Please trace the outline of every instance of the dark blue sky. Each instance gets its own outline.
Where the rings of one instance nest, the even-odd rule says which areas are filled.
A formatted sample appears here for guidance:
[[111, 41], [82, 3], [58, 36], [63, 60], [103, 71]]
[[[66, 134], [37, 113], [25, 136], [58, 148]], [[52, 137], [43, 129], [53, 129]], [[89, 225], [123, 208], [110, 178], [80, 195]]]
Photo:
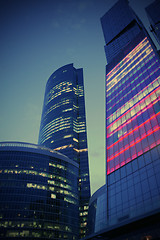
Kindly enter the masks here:
[[[92, 193], [105, 182], [105, 67], [106, 63], [104, 49], [104, 39], [100, 23], [100, 19], [105, 13], [117, 0], [0, 0], [0, 28], [1, 32], [0, 45], [0, 77], [1, 81], [0, 96], [0, 109], [1, 113], [0, 120], [0, 141], [21, 141], [37, 143], [45, 86], [50, 75], [57, 69], [62, 66], [73, 62], [75, 67], [84, 69], [85, 92], [88, 138], [89, 156], [91, 183]], [[129, 0], [130, 4], [134, 9], [145, 24], [146, 28], [149, 25], [145, 14], [144, 7], [150, 4], [153, 0]]]

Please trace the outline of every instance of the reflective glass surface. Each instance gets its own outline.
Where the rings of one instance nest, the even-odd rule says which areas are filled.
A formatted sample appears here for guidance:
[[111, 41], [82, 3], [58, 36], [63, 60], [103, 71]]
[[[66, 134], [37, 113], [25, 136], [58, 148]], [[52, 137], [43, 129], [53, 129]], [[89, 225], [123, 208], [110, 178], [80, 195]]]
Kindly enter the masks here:
[[115, 60], [106, 67], [107, 71], [106, 82], [106, 112], [107, 120], [106, 118], [107, 135], [106, 133], [107, 169], [108, 199], [108, 220], [110, 225], [119, 223], [130, 219], [136, 217], [156, 211], [160, 208], [160, 180], [159, 176], [160, 166], [159, 162], [160, 158], [159, 146], [160, 142], [160, 61], [158, 56], [151, 44], [149, 38], [143, 34], [139, 34], [121, 53]]
[[85, 105], [84, 97], [83, 74], [83, 69], [74, 69], [73, 64], [69, 64], [62, 67], [53, 73], [49, 79], [46, 86], [42, 116], [39, 137], [39, 144], [50, 148], [62, 153], [67, 156], [71, 159], [79, 164], [79, 181], [80, 203], [79, 210], [80, 208], [80, 231], [81, 237], [85, 237], [86, 226], [87, 222], [88, 204], [90, 196], [90, 186], [89, 173], [88, 158], [87, 135], [86, 128]]
[[33, 148], [19, 149], [19, 147], [9, 147], [0, 147], [0, 216], [0, 239], [8, 238], [29, 239], [78, 239], [79, 221], [79, 204], [78, 181], [78, 166], [68, 162], [68, 158], [62, 157], [49, 155], [44, 152], [39, 153]]
[[160, 132], [160, 127], [159, 123], [160, 117], [160, 67], [159, 61], [146, 37], [119, 63], [107, 74], [107, 172], [108, 174], [117, 169], [151, 149], [160, 144], [160, 140], [159, 136]]
[[112, 61], [130, 41], [140, 33], [142, 25], [140, 21], [136, 16], [133, 11], [128, 4], [128, 0], [120, 0], [116, 2], [116, 3], [101, 19], [101, 23], [105, 41], [105, 47], [106, 58], [108, 63]]
[[121, 222], [125, 220], [146, 214], [151, 213], [156, 210], [160, 208], [160, 174], [159, 176], [160, 168], [160, 144], [159, 146], [151, 150], [125, 165], [109, 175], [108, 178], [108, 216], [110, 225]]
[[[160, 180], [158, 172], [160, 171], [160, 154], [159, 150], [160, 142], [160, 61], [158, 53], [153, 43], [141, 22], [125, 0], [119, 0], [101, 19], [102, 26], [104, 33], [106, 45], [105, 47], [110, 55], [106, 55], [108, 63], [106, 67], [106, 167], [106, 177], [108, 190], [107, 193], [108, 204], [107, 213], [108, 225], [119, 224], [126, 224], [130, 219], [137, 218], [142, 218], [146, 213], [152, 216], [153, 212], [159, 212], [160, 206]], [[112, 23], [105, 21], [111, 16]], [[111, 32], [106, 31], [112, 28]]]
[[146, 7], [146, 12], [151, 25], [150, 26], [151, 30], [158, 42], [160, 45], [160, 13], [159, 15], [160, 11], [160, 2], [159, 0], [155, 0], [155, 1], [150, 4], [150, 5]]
[[108, 223], [107, 222], [107, 185], [104, 185], [95, 192], [90, 199], [89, 206], [88, 223], [88, 229], [87, 235], [100, 231], [106, 227]]

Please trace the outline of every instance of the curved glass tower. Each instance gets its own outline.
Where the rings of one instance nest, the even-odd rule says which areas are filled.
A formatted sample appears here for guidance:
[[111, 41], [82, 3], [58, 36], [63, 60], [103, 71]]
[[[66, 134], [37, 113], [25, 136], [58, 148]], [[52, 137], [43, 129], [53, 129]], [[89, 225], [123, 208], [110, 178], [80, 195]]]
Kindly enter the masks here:
[[84, 97], [83, 74], [83, 69], [74, 69], [73, 64], [69, 64], [60, 68], [51, 75], [47, 83], [45, 93], [39, 136], [39, 144], [50, 148], [60, 152], [67, 156], [74, 161], [79, 164], [79, 187], [80, 207], [79, 205], [80, 213], [80, 236], [84, 238], [85, 234], [87, 221], [88, 209], [88, 204], [90, 196], [90, 187], [89, 172], [88, 159], [87, 136], [86, 128], [85, 105]]
[[26, 239], [30, 240], [37, 239], [41, 240], [56, 239], [63, 239], [78, 240], [79, 217], [78, 182], [78, 164], [71, 160], [67, 157], [50, 149], [45, 148], [34, 144], [15, 142], [1, 142], [0, 145], [0, 222], [0, 239]]

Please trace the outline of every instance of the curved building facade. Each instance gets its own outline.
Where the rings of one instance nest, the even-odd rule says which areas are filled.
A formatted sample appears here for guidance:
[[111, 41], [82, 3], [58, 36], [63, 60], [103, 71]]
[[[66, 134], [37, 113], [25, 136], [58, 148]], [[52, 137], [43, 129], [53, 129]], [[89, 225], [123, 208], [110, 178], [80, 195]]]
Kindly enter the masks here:
[[107, 185], [104, 185], [96, 191], [92, 196], [90, 199], [89, 203], [88, 222], [88, 228], [87, 235], [90, 235], [98, 232], [106, 228], [107, 224]]
[[48, 147], [57, 151], [67, 156], [75, 162], [79, 164], [79, 183], [80, 205], [79, 207], [80, 211], [80, 238], [85, 236], [87, 221], [88, 210], [88, 206], [90, 195], [90, 186], [89, 173], [88, 158], [87, 135], [86, 127], [85, 106], [84, 94], [83, 77], [83, 69], [78, 69], [74, 68], [73, 64], [69, 64], [62, 67], [55, 71], [50, 77], [46, 85], [45, 95], [44, 100], [39, 137], [39, 144]]
[[1, 182], [0, 191], [0, 239], [10, 239], [14, 238], [19, 239], [72, 239], [78, 240], [79, 218], [78, 173], [78, 164], [71, 160], [67, 157], [50, 149], [36, 145], [27, 143], [7, 142], [0, 142], [0, 178]]

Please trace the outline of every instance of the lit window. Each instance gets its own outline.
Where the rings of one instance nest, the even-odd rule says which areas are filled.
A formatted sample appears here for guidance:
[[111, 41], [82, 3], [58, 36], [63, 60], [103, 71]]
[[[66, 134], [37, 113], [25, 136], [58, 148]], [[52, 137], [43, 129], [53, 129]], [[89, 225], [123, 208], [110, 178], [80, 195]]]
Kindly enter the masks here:
[[54, 199], [56, 199], [56, 195], [55, 194], [51, 194], [51, 198]]

